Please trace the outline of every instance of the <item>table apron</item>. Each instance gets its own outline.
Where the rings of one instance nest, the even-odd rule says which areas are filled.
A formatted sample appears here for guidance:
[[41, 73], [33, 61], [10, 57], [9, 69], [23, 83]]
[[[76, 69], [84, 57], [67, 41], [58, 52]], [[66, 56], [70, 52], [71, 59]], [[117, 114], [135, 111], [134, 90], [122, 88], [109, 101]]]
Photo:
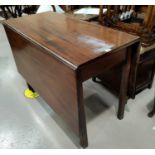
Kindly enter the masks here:
[[93, 77], [96, 76], [97, 76], [103, 73], [107, 70], [112, 68], [113, 67], [117, 65], [123, 64], [126, 60], [126, 58], [127, 48], [123, 48], [125, 49], [122, 49], [118, 51], [114, 52], [110, 54], [108, 54], [105, 56], [100, 57], [93, 61], [84, 65], [79, 68], [79, 73], [82, 81], [88, 80], [88, 79]]

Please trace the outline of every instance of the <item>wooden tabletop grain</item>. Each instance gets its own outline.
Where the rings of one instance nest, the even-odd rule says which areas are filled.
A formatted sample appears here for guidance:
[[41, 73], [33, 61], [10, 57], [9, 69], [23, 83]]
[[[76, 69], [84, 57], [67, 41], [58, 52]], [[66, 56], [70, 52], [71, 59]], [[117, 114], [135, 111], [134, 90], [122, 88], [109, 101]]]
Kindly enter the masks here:
[[138, 36], [131, 35], [124, 32], [101, 26], [82, 21], [76, 19], [70, 16], [65, 14], [61, 14], [50, 12], [43, 13], [34, 15], [26, 16], [15, 19], [12, 19], [2, 22], [6, 25], [35, 44], [40, 46], [53, 55], [58, 58], [72, 67], [76, 68], [81, 65], [106, 53], [112, 52], [117, 49], [124, 48], [124, 46], [128, 46], [133, 43], [139, 40]]

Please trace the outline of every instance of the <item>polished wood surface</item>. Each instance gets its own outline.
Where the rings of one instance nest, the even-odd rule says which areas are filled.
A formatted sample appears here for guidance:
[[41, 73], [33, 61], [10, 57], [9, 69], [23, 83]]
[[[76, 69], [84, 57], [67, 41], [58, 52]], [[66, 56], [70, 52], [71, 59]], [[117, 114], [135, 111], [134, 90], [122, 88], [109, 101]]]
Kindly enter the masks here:
[[[122, 32], [91, 24], [77, 20], [70, 16], [48, 12], [46, 13], [5, 21], [4, 26], [11, 46], [18, 70], [30, 86], [40, 94], [46, 101], [79, 137], [80, 143], [82, 147], [87, 147], [88, 143], [83, 95], [82, 82], [100, 74], [118, 64], [122, 66], [121, 87], [120, 92], [119, 105], [118, 118], [122, 120], [124, 113], [124, 108], [127, 101], [127, 85], [129, 78], [129, 70], [131, 62], [130, 56], [138, 53], [135, 51], [131, 50], [133, 46], [138, 46], [139, 42], [139, 37], [133, 36]], [[23, 26], [27, 22], [27, 27]]]
[[[103, 51], [99, 52], [102, 47], [102, 43], [111, 46], [112, 50], [122, 47], [137, 41], [138, 37], [119, 31], [96, 25], [91, 24], [86, 22], [82, 22], [71, 17], [61, 14], [53, 13], [49, 12], [35, 15], [27, 16], [20, 18], [16, 19], [12, 19], [5, 22], [5, 24], [9, 26], [19, 33], [25, 37], [47, 49], [54, 55], [64, 61], [70, 65], [75, 68], [80, 65], [86, 62], [106, 53], [108, 52]], [[90, 43], [88, 43], [88, 40], [93, 41]], [[100, 44], [98, 46], [94, 45], [98, 43]]]
[[[8, 35], [9, 41], [13, 50], [13, 52], [16, 62], [18, 70], [21, 74], [34, 89], [42, 96], [43, 96], [47, 103], [52, 104], [53, 109], [61, 115], [64, 120], [67, 116], [67, 121], [71, 119], [78, 121], [78, 119], [76, 115], [77, 113], [77, 104], [75, 99], [74, 101], [74, 96], [76, 99], [76, 93], [77, 93], [74, 87], [76, 87], [76, 82], [74, 76], [76, 76], [75, 72], [71, 69], [62, 64], [63, 63], [59, 61], [58, 62], [56, 58], [52, 57], [51, 57], [49, 53], [44, 51], [44, 49], [40, 48], [36, 49], [35, 45], [28, 41], [20, 35], [11, 30], [6, 27], [6, 31]], [[72, 129], [75, 131], [74, 129], [78, 129], [77, 127], [78, 123], [70, 121], [72, 122], [70, 123], [73, 127]], [[59, 108], [60, 103], [61, 105], [63, 108], [59, 109]], [[75, 126], [74, 128], [74, 124], [76, 124]], [[78, 133], [78, 131], [75, 132]]]

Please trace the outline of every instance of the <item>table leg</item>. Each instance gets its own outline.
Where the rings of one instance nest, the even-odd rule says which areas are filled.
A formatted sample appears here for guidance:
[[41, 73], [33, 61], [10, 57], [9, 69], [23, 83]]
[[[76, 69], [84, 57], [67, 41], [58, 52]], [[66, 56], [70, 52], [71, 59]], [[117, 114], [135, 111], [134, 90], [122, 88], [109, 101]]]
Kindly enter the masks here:
[[130, 98], [135, 99], [136, 93], [136, 89], [137, 73], [138, 67], [140, 60], [140, 45], [141, 44], [137, 43], [135, 44], [131, 47], [131, 51], [133, 51], [135, 52], [132, 52], [131, 57], [131, 65], [130, 74], [129, 83], [128, 94]]
[[150, 90], [152, 88], [154, 76], [155, 70], [155, 59], [154, 61], [153, 68], [151, 74], [151, 82], [148, 87]]
[[154, 104], [152, 110], [148, 113], [148, 117], [152, 117], [155, 113], [155, 97], [154, 99]]
[[77, 88], [78, 104], [79, 120], [79, 129], [80, 145], [84, 148], [86, 148], [88, 145], [87, 130], [86, 125], [85, 112], [83, 98], [83, 91], [82, 82], [78, 81], [77, 82]]
[[31, 90], [32, 92], [36, 92], [35, 91], [29, 83], [27, 81], [27, 85], [30, 91]]
[[92, 77], [92, 81], [95, 82], [96, 82], [96, 77]]
[[130, 51], [128, 52], [127, 53], [127, 59], [125, 63], [122, 67], [122, 71], [121, 82], [120, 90], [119, 99], [119, 104], [118, 113], [117, 115], [118, 119], [123, 119], [124, 115], [125, 104], [127, 103], [127, 98], [128, 100], [127, 93], [128, 86], [129, 76], [130, 69], [131, 59], [131, 55]]

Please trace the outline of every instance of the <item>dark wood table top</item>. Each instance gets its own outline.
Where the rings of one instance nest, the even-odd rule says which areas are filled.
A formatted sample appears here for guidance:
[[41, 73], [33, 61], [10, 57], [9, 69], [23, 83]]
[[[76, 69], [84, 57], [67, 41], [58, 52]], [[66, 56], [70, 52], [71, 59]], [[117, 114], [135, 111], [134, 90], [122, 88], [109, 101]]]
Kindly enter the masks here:
[[110, 53], [110, 51], [114, 51], [118, 49], [123, 48], [130, 45], [139, 40], [138, 36], [131, 35], [124, 32], [101, 26], [82, 21], [76, 19], [67, 15], [48, 12], [47, 13], [43, 13], [35, 15], [25, 16], [20, 18], [7, 20], [3, 23], [8, 26], [12, 29], [32, 42], [45, 49], [51, 54], [58, 58], [65, 63], [74, 69], [81, 65], [98, 57], [106, 53]]

